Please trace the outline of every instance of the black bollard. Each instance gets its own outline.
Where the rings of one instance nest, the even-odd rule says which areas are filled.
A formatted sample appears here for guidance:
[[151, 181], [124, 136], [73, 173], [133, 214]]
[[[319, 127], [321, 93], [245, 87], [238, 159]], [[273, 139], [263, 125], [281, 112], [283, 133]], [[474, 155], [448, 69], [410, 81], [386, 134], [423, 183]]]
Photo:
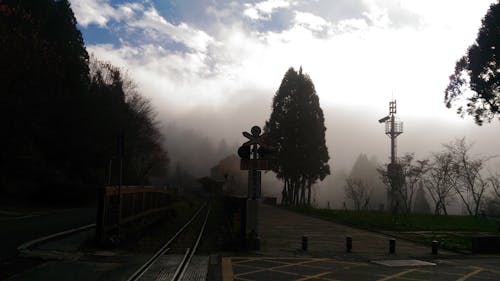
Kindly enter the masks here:
[[438, 253], [438, 246], [439, 242], [435, 240], [433, 240], [432, 243], [432, 255], [437, 255]]
[[306, 236], [302, 236], [302, 249], [303, 251], [307, 251], [308, 249], [308, 237]]
[[352, 248], [352, 237], [348, 236], [346, 238], [346, 250], [347, 252], [351, 252]]
[[393, 254], [395, 253], [396, 243], [396, 239], [393, 239], [393, 238], [389, 240], [389, 254]]

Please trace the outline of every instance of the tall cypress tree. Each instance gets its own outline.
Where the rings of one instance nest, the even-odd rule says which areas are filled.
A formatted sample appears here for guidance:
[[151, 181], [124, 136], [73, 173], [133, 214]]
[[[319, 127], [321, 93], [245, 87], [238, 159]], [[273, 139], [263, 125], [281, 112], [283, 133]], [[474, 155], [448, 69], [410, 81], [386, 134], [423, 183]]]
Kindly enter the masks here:
[[273, 100], [273, 110], [269, 119], [266, 123], [265, 131], [268, 135], [268, 141], [277, 149], [277, 164], [274, 169], [278, 178], [284, 180], [283, 195], [283, 204], [310, 204], [311, 198], [311, 186], [318, 180], [323, 180], [330, 172], [328, 150], [325, 143], [325, 135], [324, 116], [319, 104], [319, 100], [312, 81], [308, 75], [303, 73], [302, 68], [297, 72], [291, 67], [285, 74], [280, 86]]

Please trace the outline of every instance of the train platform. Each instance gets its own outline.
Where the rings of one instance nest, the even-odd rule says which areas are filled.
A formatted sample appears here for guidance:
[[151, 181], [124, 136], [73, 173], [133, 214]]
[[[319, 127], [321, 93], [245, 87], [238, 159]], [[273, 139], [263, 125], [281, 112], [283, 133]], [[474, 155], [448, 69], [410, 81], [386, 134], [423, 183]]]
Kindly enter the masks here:
[[[260, 250], [255, 254], [270, 256], [293, 256], [327, 258], [335, 258], [365, 260], [370, 260], [388, 258], [432, 258], [430, 247], [400, 239], [383, 234], [365, 230], [354, 228], [290, 211], [265, 204], [259, 204], [259, 220]], [[389, 239], [396, 239], [395, 254], [389, 254]], [[352, 252], [346, 253], [346, 236], [352, 237]], [[302, 251], [302, 236], [307, 236], [308, 244], [308, 251]], [[439, 250], [439, 256], [455, 256], [460, 254], [453, 252]]]
[[[255, 280], [443, 280], [500, 280], [500, 256], [491, 256], [472, 259], [461, 254], [440, 249], [438, 255], [432, 255], [431, 248], [404, 240], [396, 239], [395, 253], [389, 253], [389, 240], [394, 238], [389, 235], [358, 229], [289, 211], [281, 208], [260, 204], [258, 213], [259, 221], [260, 249], [244, 255], [228, 255], [221, 257], [222, 281], [240, 280], [244, 281]], [[346, 246], [346, 236], [352, 237], [352, 250], [347, 253]], [[307, 251], [302, 249], [302, 236], [308, 237]]]

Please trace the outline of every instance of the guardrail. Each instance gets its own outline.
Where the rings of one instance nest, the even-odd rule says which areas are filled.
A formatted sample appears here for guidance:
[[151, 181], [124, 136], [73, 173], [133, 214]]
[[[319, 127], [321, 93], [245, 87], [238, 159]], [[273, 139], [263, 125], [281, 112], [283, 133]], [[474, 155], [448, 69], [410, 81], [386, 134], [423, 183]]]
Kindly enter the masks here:
[[152, 223], [162, 216], [164, 212], [169, 211], [169, 203], [173, 200], [170, 193], [160, 188], [133, 186], [123, 186], [119, 188], [116, 186], [106, 186], [100, 190], [98, 210], [96, 222], [96, 238], [99, 243], [103, 243], [108, 238], [115, 236], [121, 236], [120, 231], [122, 226], [129, 226], [134, 222], [135, 229], [143, 227]]

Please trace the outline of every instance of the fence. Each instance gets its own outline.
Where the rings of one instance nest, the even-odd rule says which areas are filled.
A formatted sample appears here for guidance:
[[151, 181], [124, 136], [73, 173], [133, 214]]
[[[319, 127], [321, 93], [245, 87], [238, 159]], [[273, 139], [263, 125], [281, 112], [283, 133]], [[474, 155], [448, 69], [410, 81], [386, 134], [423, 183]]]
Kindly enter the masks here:
[[134, 224], [136, 229], [152, 223], [162, 216], [165, 212], [169, 210], [169, 204], [172, 200], [171, 194], [163, 189], [150, 187], [128, 186], [119, 188], [115, 186], [107, 186], [102, 188], [99, 197], [99, 202], [97, 215], [96, 232], [97, 241], [102, 243], [108, 238], [114, 235], [120, 235], [120, 227]]

